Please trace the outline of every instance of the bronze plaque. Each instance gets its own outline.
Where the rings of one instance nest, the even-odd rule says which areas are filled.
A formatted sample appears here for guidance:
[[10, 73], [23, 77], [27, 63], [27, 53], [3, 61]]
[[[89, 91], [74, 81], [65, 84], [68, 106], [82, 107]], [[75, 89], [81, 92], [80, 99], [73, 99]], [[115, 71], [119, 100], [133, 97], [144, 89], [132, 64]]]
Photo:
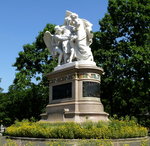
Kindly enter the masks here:
[[72, 83], [67, 83], [65, 84], [57, 85], [52, 87], [52, 99], [54, 100], [58, 99], [71, 98], [72, 96]]
[[98, 97], [99, 99], [100, 95], [100, 83], [96, 82], [94, 82], [84, 81], [83, 84], [83, 97]]

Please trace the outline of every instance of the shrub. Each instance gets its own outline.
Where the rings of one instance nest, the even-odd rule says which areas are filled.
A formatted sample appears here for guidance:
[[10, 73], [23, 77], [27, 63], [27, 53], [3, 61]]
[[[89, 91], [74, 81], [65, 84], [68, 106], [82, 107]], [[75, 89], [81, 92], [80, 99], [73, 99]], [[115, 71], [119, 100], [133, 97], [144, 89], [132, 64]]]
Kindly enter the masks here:
[[108, 139], [136, 137], [138, 137], [147, 136], [148, 132], [149, 131], [145, 128], [139, 125], [133, 120], [111, 120], [108, 122], [99, 121], [97, 123], [89, 121], [79, 124], [80, 123], [68, 122], [63, 123], [61, 122], [52, 123], [48, 122], [30, 122], [26, 120], [25, 120], [21, 122], [15, 122], [15, 124], [7, 128], [5, 134], [12, 136], [32, 137], [51, 138], [73, 139], [79, 139], [77, 138], [84, 139]]

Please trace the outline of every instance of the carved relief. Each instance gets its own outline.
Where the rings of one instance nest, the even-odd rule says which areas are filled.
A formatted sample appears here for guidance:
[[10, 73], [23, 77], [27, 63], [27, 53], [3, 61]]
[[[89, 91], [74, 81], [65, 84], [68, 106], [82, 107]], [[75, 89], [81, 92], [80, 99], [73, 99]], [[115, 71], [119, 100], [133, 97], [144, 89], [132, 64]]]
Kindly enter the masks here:
[[49, 81], [50, 84], [59, 82], [71, 80], [80, 79], [92, 79], [100, 81], [101, 78], [99, 74], [95, 73], [78, 73], [80, 74], [75, 73], [77, 74], [72, 74], [64, 75], [64, 76], [51, 79]]
[[100, 81], [100, 75], [95, 73], [80, 73], [82, 74], [78, 74], [78, 78], [81, 79], [94, 79]]

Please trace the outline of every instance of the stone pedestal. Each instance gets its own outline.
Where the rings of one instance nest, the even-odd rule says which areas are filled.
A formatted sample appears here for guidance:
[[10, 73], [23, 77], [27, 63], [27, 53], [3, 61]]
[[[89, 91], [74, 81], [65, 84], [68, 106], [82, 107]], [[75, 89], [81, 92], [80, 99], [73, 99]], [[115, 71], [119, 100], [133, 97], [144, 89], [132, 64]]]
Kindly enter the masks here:
[[108, 115], [104, 110], [103, 106], [100, 100], [100, 86], [101, 76], [103, 73], [103, 69], [96, 66], [97, 65], [93, 62], [88, 62], [90, 63], [79, 61], [81, 62], [75, 62], [63, 65], [60, 66], [55, 68], [54, 72], [48, 74], [47, 76], [49, 80], [49, 103], [46, 108], [46, 113], [42, 114], [41, 113], [42, 120], [53, 121], [61, 121], [65, 122], [68, 121], [83, 122], [87, 120], [91, 120], [95, 122], [101, 120], [108, 120]]

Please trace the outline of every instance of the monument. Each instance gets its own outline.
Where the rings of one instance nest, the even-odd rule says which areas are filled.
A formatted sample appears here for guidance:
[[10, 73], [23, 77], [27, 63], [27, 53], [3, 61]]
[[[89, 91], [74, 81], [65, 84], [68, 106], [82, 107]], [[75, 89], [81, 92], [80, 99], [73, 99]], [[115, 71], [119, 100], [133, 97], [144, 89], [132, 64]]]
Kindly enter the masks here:
[[100, 99], [100, 88], [101, 76], [104, 72], [102, 68], [96, 66], [96, 64], [94, 61], [90, 46], [92, 42], [93, 35], [91, 31], [92, 31], [92, 24], [88, 21], [84, 19], [79, 18], [77, 14], [66, 10], [66, 15], [64, 20], [64, 24], [59, 26], [59, 25], [55, 26], [55, 34], [53, 35], [48, 31], [45, 32], [43, 38], [47, 48], [49, 49], [52, 56], [54, 57], [58, 56], [58, 66], [53, 69], [55, 70], [47, 75], [49, 82], [49, 103], [46, 107], [46, 113], [41, 114], [42, 120], [53, 121], [61, 121], [65, 122], [68, 121], [83, 122], [87, 120], [91, 120], [95, 122], [102, 120], [108, 120], [108, 114], [106, 113]]

